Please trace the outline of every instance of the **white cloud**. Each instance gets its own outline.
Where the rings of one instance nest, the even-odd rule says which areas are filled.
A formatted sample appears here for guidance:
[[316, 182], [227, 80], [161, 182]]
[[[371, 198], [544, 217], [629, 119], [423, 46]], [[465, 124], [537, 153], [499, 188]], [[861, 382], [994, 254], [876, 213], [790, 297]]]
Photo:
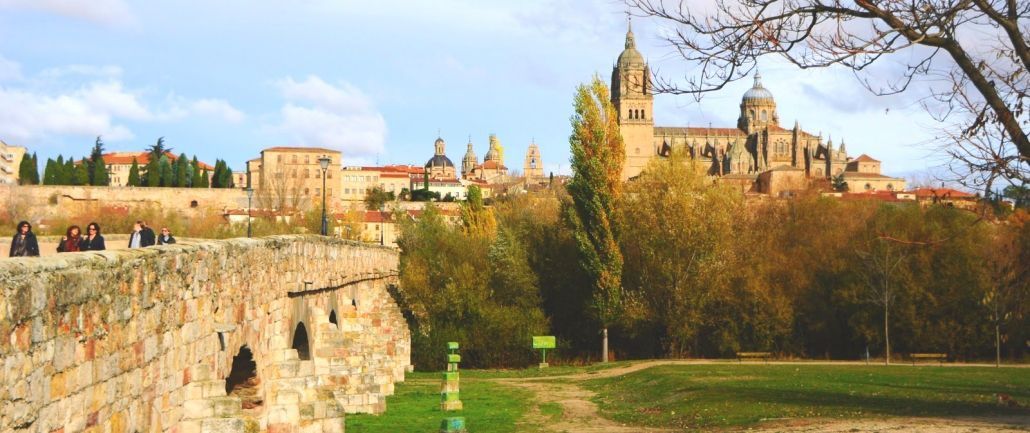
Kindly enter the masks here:
[[5, 140], [27, 144], [38, 144], [59, 135], [90, 136], [101, 135], [108, 141], [128, 140], [135, 137], [128, 123], [176, 122], [190, 117], [213, 118], [230, 123], [239, 123], [245, 119], [245, 115], [225, 100], [212, 98], [188, 99], [171, 95], [159, 104], [160, 110], [150, 108], [142, 92], [127, 89], [120, 79], [121, 68], [114, 66], [73, 65], [45, 70], [19, 87], [0, 87], [0, 128]]
[[121, 67], [112, 65], [107, 65], [101, 66], [76, 64], [50, 68], [45, 69], [38, 74], [42, 79], [61, 79], [66, 77], [79, 75], [82, 76], [90, 76], [104, 78], [116, 78], [121, 77], [123, 71]]
[[4, 131], [6, 137], [15, 142], [27, 143], [52, 134], [65, 134], [90, 136], [103, 134], [108, 141], [115, 141], [133, 138], [133, 134], [126, 126], [115, 123], [113, 113], [100, 107], [92, 106], [88, 98], [81, 91], [70, 94], [53, 96], [36, 94], [28, 91], [0, 88], [0, 131]]
[[215, 117], [230, 123], [241, 123], [245, 118], [244, 113], [234, 107], [226, 101], [221, 99], [201, 99], [191, 103], [190, 110], [193, 115], [201, 117]]
[[302, 81], [295, 81], [291, 76], [276, 83], [287, 102], [281, 109], [281, 123], [271, 129], [285, 134], [296, 144], [331, 148], [343, 151], [345, 158], [368, 157], [382, 152], [387, 132], [385, 119], [374, 107], [373, 103], [361, 90], [346, 82], [333, 86], [313, 74]]
[[9, 81], [20, 80], [22, 77], [20, 64], [14, 61], [7, 59], [0, 54], [0, 81]]
[[124, 0], [92, 0], [88, 1], [74, 0], [0, 0], [0, 8], [7, 9], [23, 9], [40, 11], [107, 25], [135, 25], [138, 21]]

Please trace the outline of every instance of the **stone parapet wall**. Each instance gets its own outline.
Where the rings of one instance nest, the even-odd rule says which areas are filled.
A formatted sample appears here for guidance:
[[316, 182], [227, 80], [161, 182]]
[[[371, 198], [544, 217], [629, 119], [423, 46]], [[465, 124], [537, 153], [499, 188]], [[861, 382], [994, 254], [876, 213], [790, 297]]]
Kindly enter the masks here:
[[[134, 250], [76, 253], [39, 258], [0, 259], [0, 384], [0, 433], [31, 432], [159, 433], [256, 432], [342, 432], [344, 412], [379, 412], [385, 408], [384, 400], [410, 365], [410, 336], [404, 319], [386, 288], [395, 283], [398, 258], [396, 250], [314, 236], [277, 236], [268, 238], [196, 242]], [[226, 391], [226, 379], [243, 347], [252, 352], [256, 370], [257, 407], [242, 406], [240, 397]], [[302, 350], [294, 349], [298, 340], [305, 342]]]
[[[7, 213], [12, 220], [28, 220], [34, 223], [42, 220], [80, 214], [96, 212], [100, 209], [122, 208], [130, 212], [151, 208], [177, 212], [187, 216], [192, 216], [206, 212], [220, 212], [227, 209], [241, 209], [247, 207], [247, 196], [243, 189], [167, 188], [34, 185], [30, 186], [0, 185], [0, 213]], [[129, 227], [111, 229], [126, 231]], [[255, 198], [253, 205], [259, 206]]]

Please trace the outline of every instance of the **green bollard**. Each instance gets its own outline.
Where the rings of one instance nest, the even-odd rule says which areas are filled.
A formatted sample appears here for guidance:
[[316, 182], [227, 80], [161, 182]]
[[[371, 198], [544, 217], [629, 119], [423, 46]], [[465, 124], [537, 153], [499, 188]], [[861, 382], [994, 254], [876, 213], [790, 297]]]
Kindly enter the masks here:
[[443, 433], [466, 433], [465, 421], [464, 417], [449, 417], [442, 420], [440, 432]]
[[[457, 411], [463, 409], [463, 404], [460, 399], [459, 380], [458, 363], [459, 365], [461, 357], [456, 352], [460, 346], [457, 342], [448, 342], [447, 346], [450, 353], [447, 355], [448, 369], [443, 375], [443, 380], [441, 394], [441, 410], [445, 411]], [[463, 426], [461, 431], [465, 431]]]

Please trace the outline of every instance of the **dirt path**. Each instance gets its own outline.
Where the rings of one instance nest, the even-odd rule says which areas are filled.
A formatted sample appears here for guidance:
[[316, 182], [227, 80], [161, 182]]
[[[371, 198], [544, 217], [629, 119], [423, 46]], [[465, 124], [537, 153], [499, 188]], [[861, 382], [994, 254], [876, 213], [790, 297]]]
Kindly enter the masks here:
[[[625, 366], [585, 373], [545, 377], [497, 379], [488, 379], [491, 381], [528, 390], [536, 395], [538, 404], [527, 416], [535, 420], [545, 420], [544, 431], [556, 433], [645, 433], [671, 432], [679, 430], [626, 426], [600, 416], [598, 407], [592, 400], [594, 393], [580, 386], [578, 382], [590, 379], [615, 377], [657, 366], [670, 365], [713, 364], [719, 362], [692, 360], [656, 360], [636, 363]], [[1030, 417], [1016, 417], [1001, 419], [975, 419], [901, 418], [846, 420], [793, 420], [749, 427], [741, 430], [751, 432], [836, 433], [872, 432], [957, 433], [996, 433], [1030, 432]], [[539, 412], [539, 404], [559, 404], [564, 412], [557, 421], [548, 420]], [[773, 364], [790, 364], [790, 362], [773, 362]], [[809, 361], [803, 364], [817, 364]]]

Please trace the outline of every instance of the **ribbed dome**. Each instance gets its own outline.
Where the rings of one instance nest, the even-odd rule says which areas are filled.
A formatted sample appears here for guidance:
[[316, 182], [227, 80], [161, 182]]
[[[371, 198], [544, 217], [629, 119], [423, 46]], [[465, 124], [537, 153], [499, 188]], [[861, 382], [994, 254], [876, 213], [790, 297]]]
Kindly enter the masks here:
[[435, 167], [454, 167], [454, 166], [450, 159], [444, 155], [434, 155], [424, 166], [428, 168]]
[[642, 55], [635, 47], [635, 37], [630, 26], [627, 32], [624, 51], [618, 56], [618, 66], [622, 67], [629, 66], [644, 66], [644, 59]]
[[743, 101], [766, 99], [773, 99], [773, 96], [771, 92], [764, 88], [761, 82], [761, 74], [756, 72], [754, 79], [754, 86], [746, 92], [743, 97]]

